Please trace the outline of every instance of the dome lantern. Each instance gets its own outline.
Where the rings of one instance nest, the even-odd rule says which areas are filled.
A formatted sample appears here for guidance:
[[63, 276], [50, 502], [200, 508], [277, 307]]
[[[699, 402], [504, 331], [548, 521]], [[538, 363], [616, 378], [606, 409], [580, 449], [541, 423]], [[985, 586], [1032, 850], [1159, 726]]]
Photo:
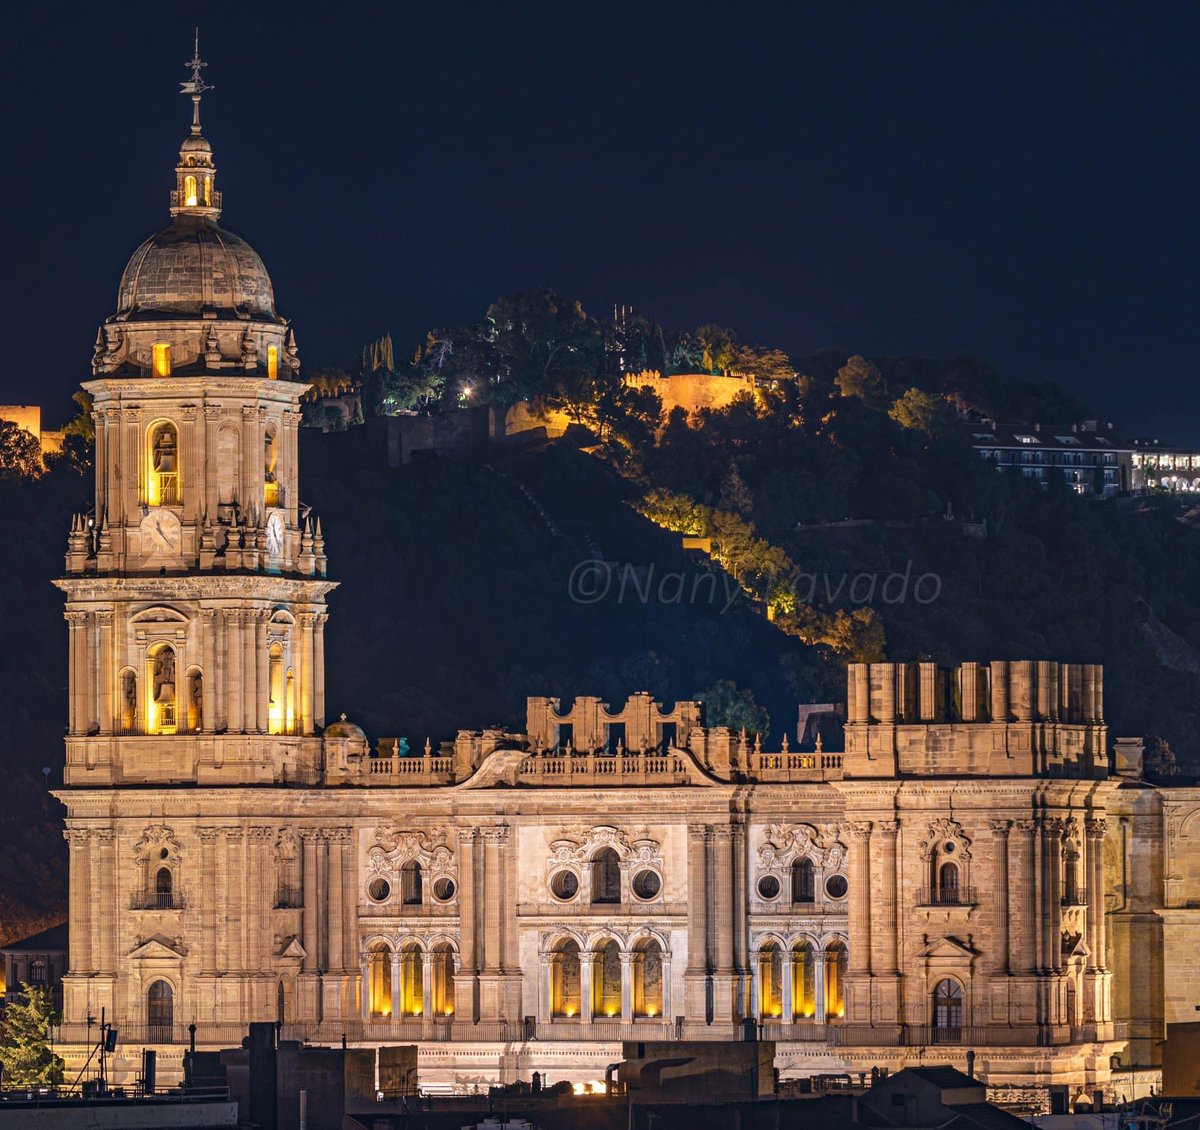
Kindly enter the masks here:
[[202, 72], [207, 65], [201, 58], [199, 53], [197, 28], [193, 57], [186, 65], [191, 71], [191, 80], [181, 84], [181, 93], [190, 95], [193, 105], [193, 118], [190, 132], [181, 145], [179, 162], [176, 168], [176, 187], [171, 196], [171, 216], [176, 217], [182, 214], [202, 216], [215, 221], [221, 214], [221, 194], [215, 190], [216, 169], [213, 160], [211, 144], [202, 136], [200, 121], [200, 105], [202, 93], [214, 88], [203, 83]]

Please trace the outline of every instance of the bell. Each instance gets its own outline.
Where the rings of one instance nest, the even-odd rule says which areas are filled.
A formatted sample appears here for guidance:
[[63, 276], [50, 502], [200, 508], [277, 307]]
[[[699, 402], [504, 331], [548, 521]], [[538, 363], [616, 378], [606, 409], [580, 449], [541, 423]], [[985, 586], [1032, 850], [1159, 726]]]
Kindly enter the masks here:
[[167, 683], [165, 682], [160, 685], [155, 697], [155, 701], [156, 705], [173, 705], [175, 698], [175, 688], [173, 683]]

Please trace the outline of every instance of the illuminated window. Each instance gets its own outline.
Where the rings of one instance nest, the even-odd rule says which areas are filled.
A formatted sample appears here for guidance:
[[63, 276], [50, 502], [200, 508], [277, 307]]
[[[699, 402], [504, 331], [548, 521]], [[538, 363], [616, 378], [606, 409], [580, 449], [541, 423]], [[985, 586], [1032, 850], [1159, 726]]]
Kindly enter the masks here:
[[418, 945], [411, 944], [404, 947], [401, 953], [401, 996], [402, 1004], [401, 1015], [411, 1017], [422, 1016], [424, 1012], [423, 987], [423, 953]]
[[455, 997], [454, 970], [454, 953], [448, 944], [442, 943], [435, 948], [432, 955], [432, 963], [433, 1015], [447, 1017], [454, 1015]]
[[390, 1017], [392, 1012], [391, 950], [386, 943], [376, 942], [371, 945], [368, 960], [368, 987], [370, 1015], [376, 1017]]
[[759, 951], [759, 1015], [761, 1019], [776, 1019], [782, 1016], [783, 995], [782, 990], [783, 969], [782, 952], [777, 944], [769, 943]]
[[824, 955], [825, 989], [825, 1016], [827, 1021], [842, 1019], [845, 1014], [844, 984], [848, 955], [845, 945], [840, 942], [833, 942], [826, 949]]
[[212, 203], [212, 179], [210, 175], [205, 175], [204, 180], [204, 202], [206, 207], [211, 207]]
[[280, 496], [280, 488], [276, 474], [278, 455], [278, 447], [274, 430], [268, 430], [264, 435], [264, 504], [269, 507], [279, 506]]
[[811, 943], [806, 941], [799, 944], [792, 952], [792, 975], [793, 1015], [799, 1019], [814, 1019], [816, 1012], [816, 995], [815, 991], [816, 973], [815, 951]]
[[632, 974], [633, 1010], [635, 1016], [653, 1018], [662, 1016], [663, 1010], [663, 986], [662, 949], [657, 940], [649, 939], [639, 943], [634, 953]]
[[153, 427], [150, 434], [147, 461], [148, 471], [145, 495], [147, 504], [153, 506], [176, 506], [181, 504], [179, 484], [178, 434], [174, 425], [165, 421]]
[[283, 662], [282, 646], [277, 642], [270, 645], [268, 664], [268, 728], [270, 734], [282, 734], [285, 728], [285, 712]]
[[188, 174], [184, 180], [184, 185], [185, 205], [189, 207], [194, 207], [198, 205], [197, 186], [197, 181], [194, 175]]
[[568, 939], [557, 944], [552, 957], [551, 972], [551, 1015], [555, 1017], [576, 1018], [581, 1012], [581, 963], [579, 946], [574, 940]]
[[293, 670], [289, 669], [286, 678], [285, 703], [285, 733], [295, 733], [295, 682]]
[[275, 346], [269, 346], [267, 350], [267, 372], [269, 379], [277, 379], [278, 375], [278, 348]]
[[621, 1016], [622, 1000], [622, 980], [620, 951], [616, 941], [611, 939], [598, 945], [593, 955], [592, 978], [592, 1015], [596, 1018], [614, 1018]]
[[171, 345], [167, 343], [153, 343], [152, 350], [153, 373], [157, 377], [169, 377], [172, 371], [171, 352]]
[[148, 654], [148, 683], [150, 698], [147, 714], [149, 720], [148, 733], [173, 734], [177, 728], [175, 671], [176, 658], [174, 650], [169, 644], [158, 644]]
[[188, 675], [187, 686], [188, 693], [186, 706], [187, 718], [187, 731], [196, 732], [201, 728], [203, 713], [203, 691], [202, 676], [199, 671], [194, 670]]

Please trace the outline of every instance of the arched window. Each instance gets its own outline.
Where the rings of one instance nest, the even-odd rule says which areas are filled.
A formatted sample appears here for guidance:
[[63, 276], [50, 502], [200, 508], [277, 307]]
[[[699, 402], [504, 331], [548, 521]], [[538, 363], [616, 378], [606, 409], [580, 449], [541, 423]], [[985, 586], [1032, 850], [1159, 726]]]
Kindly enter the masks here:
[[187, 174], [184, 179], [184, 185], [185, 205], [188, 207], [194, 207], [198, 205], [197, 182], [195, 175]]
[[579, 945], [571, 938], [556, 944], [551, 960], [551, 993], [550, 1010], [553, 1017], [575, 1018], [580, 1015], [582, 1002], [581, 989], [581, 957]]
[[[179, 484], [178, 433], [173, 423], [163, 422], [154, 426], [150, 433], [147, 460], [148, 471], [145, 494], [146, 503], [151, 506], [181, 506], [181, 494]], [[166, 363], [169, 369], [170, 360], [168, 352]]]
[[960, 885], [959, 881], [960, 873], [958, 865], [952, 862], [941, 863], [938, 873], [938, 904], [943, 905], [958, 905], [961, 899]]
[[[278, 455], [278, 446], [273, 428], [268, 428], [264, 434], [264, 502], [267, 507], [275, 507], [280, 505], [280, 495], [279, 484], [276, 476]], [[268, 369], [274, 364], [277, 370], [277, 351], [272, 346], [268, 352]], [[278, 374], [269, 373], [273, 379]]]
[[370, 1015], [374, 1017], [390, 1017], [392, 1013], [391, 951], [387, 943], [379, 941], [371, 944], [368, 954], [368, 986]]
[[121, 700], [119, 705], [120, 725], [120, 733], [134, 733], [137, 729], [138, 706], [137, 699], [137, 676], [135, 670], [126, 668], [121, 674]]
[[792, 951], [792, 970], [793, 1016], [798, 1019], [814, 1019], [816, 1014], [816, 969], [815, 950], [811, 943], [805, 941], [798, 944]]
[[294, 1020], [293, 987], [289, 979], [281, 978], [277, 985], [276, 1006], [277, 1015], [276, 1020], [280, 1023], [290, 1023]]
[[618, 904], [621, 899], [620, 868], [618, 854], [611, 848], [603, 848], [593, 858], [591, 867], [592, 871], [592, 904]]
[[639, 942], [633, 954], [632, 983], [634, 1016], [653, 1018], [662, 1016], [664, 1008], [663, 979], [663, 955], [661, 947], [656, 939], [651, 938]]
[[792, 904], [809, 904], [815, 902], [815, 883], [814, 866], [812, 860], [808, 858], [803, 858], [794, 861], [791, 868], [792, 888]]
[[1079, 894], [1078, 873], [1079, 854], [1069, 848], [1064, 854], [1063, 867], [1063, 887], [1062, 904], [1069, 906], [1081, 905], [1082, 901]]
[[402, 1002], [401, 1017], [418, 1017], [424, 1015], [423, 982], [423, 973], [424, 955], [419, 945], [414, 943], [404, 946], [401, 952], [400, 972], [401, 976], [401, 998]]
[[165, 1043], [172, 1042], [173, 1015], [173, 991], [171, 985], [163, 980], [157, 980], [150, 987], [147, 994], [147, 1023], [148, 1027], [147, 1042], [154, 1043]]
[[156, 873], [155, 880], [154, 900], [156, 905], [161, 908], [171, 908], [173, 904], [173, 873], [168, 867], [160, 867]]
[[454, 1013], [455, 1003], [455, 974], [454, 953], [449, 944], [443, 942], [434, 948], [432, 955], [433, 1016], [451, 1017]]
[[946, 978], [937, 983], [933, 991], [932, 1025], [935, 1041], [951, 1043], [961, 1042], [963, 1021], [963, 999], [962, 988], [956, 981]]
[[206, 174], [203, 181], [204, 189], [204, 203], [206, 207], [212, 207], [212, 179], [211, 175]]
[[783, 1008], [783, 964], [782, 951], [776, 943], [770, 942], [762, 947], [759, 952], [759, 1016], [761, 1020], [781, 1019]]
[[226, 507], [239, 502], [240, 454], [240, 441], [237, 429], [231, 426], [222, 426], [218, 432], [216, 469], [218, 504]]
[[[268, 378], [274, 380], [278, 378], [278, 346], [269, 346], [267, 350], [267, 372]], [[274, 505], [272, 502], [267, 504]]]
[[598, 1018], [616, 1018], [622, 1014], [622, 983], [620, 951], [616, 941], [610, 939], [597, 947], [593, 954], [592, 979], [592, 1016]]
[[285, 732], [285, 711], [283, 663], [283, 653], [281, 643], [275, 642], [270, 645], [268, 653], [268, 731], [272, 734], [280, 734]]
[[28, 982], [31, 986], [44, 987], [47, 983], [47, 964], [45, 960], [41, 958], [33, 958], [29, 963]]
[[835, 941], [828, 945], [824, 953], [825, 994], [824, 1009], [826, 1021], [843, 1019], [845, 1013], [845, 1003], [844, 986], [848, 955], [846, 947], [841, 941]]
[[177, 728], [176, 677], [176, 656], [172, 646], [164, 643], [156, 645], [148, 652], [150, 701], [147, 713], [149, 721], [149, 733], [174, 734]]
[[408, 860], [401, 866], [401, 900], [404, 905], [421, 905], [423, 896], [422, 873], [420, 863], [415, 860]]

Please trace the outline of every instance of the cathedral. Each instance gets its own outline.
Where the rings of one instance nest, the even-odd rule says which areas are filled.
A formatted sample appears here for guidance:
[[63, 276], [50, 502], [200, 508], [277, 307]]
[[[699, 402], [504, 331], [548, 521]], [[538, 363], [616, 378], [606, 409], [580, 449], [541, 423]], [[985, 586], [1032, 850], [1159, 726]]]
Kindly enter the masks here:
[[781, 1078], [966, 1059], [994, 1086], [1106, 1087], [1117, 1069], [1156, 1063], [1166, 1022], [1192, 1019], [1200, 997], [1200, 789], [1144, 783], [1138, 742], [1109, 741], [1099, 666], [1042, 661], [853, 664], [848, 671], [843, 741], [787, 743], [775, 752], [704, 720], [699, 703], [530, 698], [524, 732], [460, 730], [454, 741], [412, 752], [342, 719], [326, 723], [324, 628], [331, 581], [320, 520], [300, 505], [297, 431], [304, 390], [293, 328], [276, 310], [272, 280], [255, 250], [223, 228], [213, 149], [201, 131], [199, 59], [190, 84], [194, 122], [180, 149], [168, 225], [133, 252], [95, 346], [91, 394], [96, 428], [94, 511], [72, 521], [62, 579], [69, 634], [69, 726], [63, 789], [70, 865], [70, 945], [61, 1042], [80, 1064], [102, 1015], [120, 1031], [114, 1078], [133, 1077], [141, 1047], [158, 1048], [160, 1078], [178, 1078], [185, 1046], [237, 1047], [250, 1021], [278, 1021], [283, 1038], [359, 1046], [417, 1043], [422, 1086], [446, 1091], [523, 1078], [597, 1080], [628, 1039], [773, 1039]]

